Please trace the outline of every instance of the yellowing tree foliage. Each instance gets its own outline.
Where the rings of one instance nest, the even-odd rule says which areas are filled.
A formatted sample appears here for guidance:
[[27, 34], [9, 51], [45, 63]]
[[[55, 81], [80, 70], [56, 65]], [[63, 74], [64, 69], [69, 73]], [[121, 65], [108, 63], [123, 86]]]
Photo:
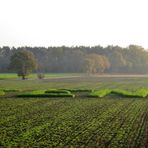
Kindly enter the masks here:
[[106, 57], [101, 55], [95, 54], [90, 54], [86, 56], [85, 63], [85, 71], [88, 73], [103, 73], [106, 68], [107, 70], [110, 66], [110, 64]]

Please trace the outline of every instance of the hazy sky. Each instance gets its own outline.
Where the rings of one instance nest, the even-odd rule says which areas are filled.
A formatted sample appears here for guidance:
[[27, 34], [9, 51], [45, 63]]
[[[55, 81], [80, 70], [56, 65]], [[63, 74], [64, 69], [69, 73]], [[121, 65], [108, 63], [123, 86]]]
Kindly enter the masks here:
[[148, 0], [0, 0], [0, 46], [26, 46], [59, 46], [64, 45], [68, 46], [77, 45], [84, 45], [88, 46], [99, 45], [99, 44], [103, 46], [110, 45], [114, 45], [127, 46], [130, 44], [136, 44], [141, 45], [146, 48], [148, 48]]

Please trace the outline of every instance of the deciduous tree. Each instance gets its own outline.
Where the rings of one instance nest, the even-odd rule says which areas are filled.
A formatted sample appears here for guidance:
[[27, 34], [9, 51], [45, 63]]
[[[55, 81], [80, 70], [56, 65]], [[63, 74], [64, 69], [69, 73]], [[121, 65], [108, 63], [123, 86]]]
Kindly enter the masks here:
[[25, 50], [20, 50], [22, 51], [18, 51], [12, 55], [10, 61], [11, 61], [10, 64], [10, 68], [13, 69], [16, 73], [17, 71], [18, 76], [21, 76], [23, 80], [26, 79], [26, 75], [27, 76], [34, 70], [36, 70], [37, 66], [37, 62], [32, 52]]

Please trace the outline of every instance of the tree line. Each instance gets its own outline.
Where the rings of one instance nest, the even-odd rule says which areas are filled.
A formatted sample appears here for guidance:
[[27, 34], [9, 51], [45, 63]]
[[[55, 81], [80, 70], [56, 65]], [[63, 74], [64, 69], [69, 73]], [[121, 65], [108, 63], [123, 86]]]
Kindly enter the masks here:
[[105, 73], [128, 74], [144, 74], [148, 73], [148, 53], [143, 47], [136, 45], [131, 45], [125, 48], [124, 48], [117, 46], [109, 46], [105, 47], [99, 46], [90, 47], [82, 46], [68, 47], [64, 46], [58, 47], [47, 47], [49, 48], [41, 47], [18, 47], [18, 48], [5, 46], [0, 48], [0, 72], [13, 72], [13, 69], [10, 68], [11, 59], [13, 55], [19, 51], [23, 51], [26, 50], [32, 52], [38, 64], [36, 71], [41, 73], [56, 72], [58, 73], [63, 72], [71, 73], [75, 72], [80, 73]]

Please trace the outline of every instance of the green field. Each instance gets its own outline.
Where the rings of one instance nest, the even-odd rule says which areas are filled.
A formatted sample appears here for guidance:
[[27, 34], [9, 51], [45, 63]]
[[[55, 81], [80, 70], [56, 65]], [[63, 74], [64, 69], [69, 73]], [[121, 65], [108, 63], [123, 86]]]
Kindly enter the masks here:
[[[58, 98], [54, 97], [44, 98], [40, 97], [32, 98], [34, 97], [25, 98], [21, 97], [17, 99], [16, 94], [24, 92], [23, 93], [33, 90], [66, 89], [76, 90], [74, 89], [93, 89], [97, 90], [106, 89], [123, 89], [129, 91], [134, 91], [140, 89], [148, 89], [148, 77], [101, 77], [93, 76], [89, 77], [76, 74], [65, 75], [61, 74], [62, 76], [48, 79], [38, 80], [33, 79], [25, 80], [20, 80], [16, 78], [0, 80], [0, 89], [7, 89], [6, 95], [0, 97], [0, 147], [73, 147], [109, 147], [113, 148], [128, 147], [147, 147], [148, 135], [148, 97], [143, 98], [141, 97], [124, 97], [112, 94], [101, 98], [93, 97], [87, 97], [90, 92], [81, 92], [73, 91], [75, 98], [69, 97], [64, 97]], [[21, 92], [9, 92], [8, 89], [19, 89]]]
[[[78, 76], [83, 74], [71, 73], [45, 73], [44, 76], [45, 74], [45, 78], [54, 78], [61, 77], [74, 76]], [[0, 80], [13, 79], [21, 79], [16, 75], [18, 74], [12, 73], [0, 73]], [[37, 74], [31, 74], [26, 78], [32, 79], [36, 79], [37, 78]]]

